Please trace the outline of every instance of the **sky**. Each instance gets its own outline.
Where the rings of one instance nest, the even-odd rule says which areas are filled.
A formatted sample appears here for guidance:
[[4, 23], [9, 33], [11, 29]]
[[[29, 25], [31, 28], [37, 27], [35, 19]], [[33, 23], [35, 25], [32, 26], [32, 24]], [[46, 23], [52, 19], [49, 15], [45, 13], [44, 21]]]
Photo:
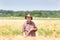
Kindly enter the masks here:
[[60, 0], [0, 0], [0, 9], [7, 10], [11, 10], [18, 11], [23, 10], [21, 11], [26, 11], [39, 10], [60, 10]]

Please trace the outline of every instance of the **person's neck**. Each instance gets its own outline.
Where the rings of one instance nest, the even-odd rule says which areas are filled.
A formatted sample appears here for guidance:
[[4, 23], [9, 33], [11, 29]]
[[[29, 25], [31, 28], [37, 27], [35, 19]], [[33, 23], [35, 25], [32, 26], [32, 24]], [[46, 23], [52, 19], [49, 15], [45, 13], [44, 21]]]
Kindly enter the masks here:
[[29, 23], [32, 21], [27, 21]]

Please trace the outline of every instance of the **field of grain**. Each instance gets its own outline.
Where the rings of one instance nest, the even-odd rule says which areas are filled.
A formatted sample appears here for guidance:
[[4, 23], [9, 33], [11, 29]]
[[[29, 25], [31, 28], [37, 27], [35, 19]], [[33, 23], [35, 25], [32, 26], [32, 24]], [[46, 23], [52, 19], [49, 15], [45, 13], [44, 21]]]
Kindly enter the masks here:
[[37, 36], [35, 37], [24, 37], [22, 34], [22, 27], [25, 20], [0, 20], [0, 40], [29, 40], [27, 39], [32, 40], [60, 40], [60, 20], [48, 20], [44, 19], [46, 20], [33, 20], [35, 23], [38, 29], [38, 31], [36, 33]]

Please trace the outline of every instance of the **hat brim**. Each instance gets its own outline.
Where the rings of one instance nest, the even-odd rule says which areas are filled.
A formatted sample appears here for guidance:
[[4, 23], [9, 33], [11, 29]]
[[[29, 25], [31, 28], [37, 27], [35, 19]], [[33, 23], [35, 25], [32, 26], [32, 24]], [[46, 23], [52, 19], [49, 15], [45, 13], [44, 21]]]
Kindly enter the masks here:
[[27, 17], [31, 18], [32, 21], [32, 16], [25, 16], [25, 19], [27, 19]]

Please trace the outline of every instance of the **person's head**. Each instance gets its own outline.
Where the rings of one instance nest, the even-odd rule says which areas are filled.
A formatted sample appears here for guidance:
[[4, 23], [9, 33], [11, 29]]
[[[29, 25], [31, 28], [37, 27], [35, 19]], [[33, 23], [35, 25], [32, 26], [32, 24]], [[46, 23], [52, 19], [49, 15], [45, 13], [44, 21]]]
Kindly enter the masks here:
[[33, 19], [31, 15], [29, 14], [25, 16], [25, 19], [29, 22]]

